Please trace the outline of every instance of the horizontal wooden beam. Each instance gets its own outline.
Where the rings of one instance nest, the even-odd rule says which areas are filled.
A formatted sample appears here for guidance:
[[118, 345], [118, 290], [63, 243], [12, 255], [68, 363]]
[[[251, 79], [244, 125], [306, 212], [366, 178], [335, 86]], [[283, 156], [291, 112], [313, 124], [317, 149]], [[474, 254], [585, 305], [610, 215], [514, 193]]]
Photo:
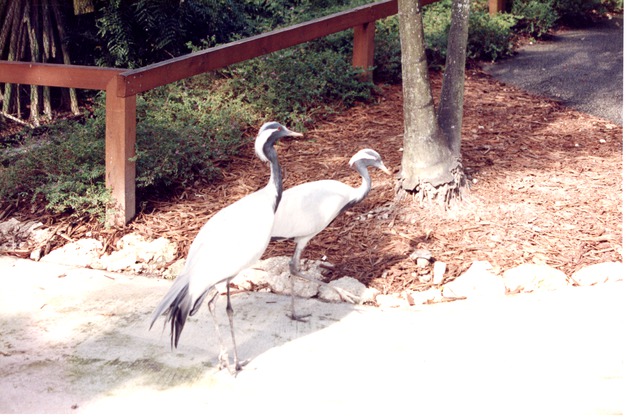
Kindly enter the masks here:
[[[393, 15], [397, 13], [397, 0], [387, 0], [370, 4], [303, 23], [200, 51], [137, 69], [127, 71], [118, 76], [122, 79], [119, 88], [118, 96], [125, 97], [133, 95], [183, 79], [214, 70], [303, 43], [334, 33], [372, 22]], [[440, 0], [421, 0], [423, 6]]]
[[106, 90], [108, 82], [115, 76], [124, 71], [124, 69], [72, 65], [40, 63], [4, 61], [0, 61], [0, 82], [30, 85], [35, 85], [85, 89]]

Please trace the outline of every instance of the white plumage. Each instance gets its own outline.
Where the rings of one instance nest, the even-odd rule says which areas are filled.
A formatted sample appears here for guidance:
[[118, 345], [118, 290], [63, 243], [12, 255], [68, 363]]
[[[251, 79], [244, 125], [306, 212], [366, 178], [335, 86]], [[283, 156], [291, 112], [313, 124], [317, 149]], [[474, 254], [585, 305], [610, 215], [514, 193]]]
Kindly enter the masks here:
[[[284, 192], [276, 213], [271, 235], [273, 240], [286, 239], [293, 239], [296, 244], [295, 250], [290, 263], [290, 270], [291, 274], [311, 281], [320, 282], [300, 271], [300, 258], [303, 251], [310, 240], [329, 225], [336, 217], [349, 207], [358, 203], [366, 197], [371, 188], [371, 180], [367, 168], [373, 166], [389, 174], [390, 172], [383, 163], [380, 155], [372, 149], [362, 149], [350, 159], [349, 165], [357, 170], [363, 179], [360, 186], [355, 188], [336, 180], [322, 180], [305, 183], [291, 188]], [[295, 313], [293, 300], [292, 303], [292, 319], [301, 319]], [[349, 300], [349, 295], [337, 290], [345, 299]]]
[[240, 370], [234, 337], [232, 314], [229, 292], [229, 281], [242, 270], [253, 264], [261, 257], [269, 242], [274, 221], [274, 214], [282, 194], [281, 170], [277, 160], [277, 155], [273, 146], [278, 139], [289, 136], [294, 137], [303, 136], [275, 122], [263, 124], [258, 133], [255, 144], [255, 152], [261, 160], [269, 163], [271, 171], [268, 184], [263, 188], [242, 198], [217, 212], [201, 229], [191, 245], [184, 268], [152, 315], [151, 327], [160, 315], [166, 314], [165, 324], [171, 322], [171, 345], [177, 347], [179, 339], [187, 318], [197, 312], [209, 290], [218, 283], [227, 280], [227, 311], [230, 324], [234, 349], [235, 369]]

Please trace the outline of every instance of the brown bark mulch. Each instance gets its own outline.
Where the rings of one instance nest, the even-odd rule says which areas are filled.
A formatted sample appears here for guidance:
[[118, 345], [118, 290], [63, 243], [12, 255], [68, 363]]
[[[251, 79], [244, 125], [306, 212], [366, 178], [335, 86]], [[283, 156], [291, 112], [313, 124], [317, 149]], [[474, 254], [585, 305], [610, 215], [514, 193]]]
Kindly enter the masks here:
[[[429, 286], [417, 274], [416, 262], [408, 257], [415, 249], [423, 249], [447, 265], [446, 280], [454, 279], [476, 260], [488, 260], [498, 273], [522, 263], [543, 262], [570, 274], [583, 266], [606, 261], [621, 261], [622, 235], [622, 128], [608, 121], [566, 108], [555, 102], [500, 83], [477, 70], [467, 71], [462, 149], [464, 166], [471, 183], [470, 191], [447, 212], [436, 208], [423, 208], [411, 198], [395, 202], [395, 178], [372, 169], [373, 189], [365, 200], [342, 215], [310, 242], [302, 258], [332, 262], [331, 280], [348, 274], [385, 293], [425, 289]], [[285, 188], [307, 181], [328, 178], [359, 186], [360, 178], [347, 164], [351, 156], [361, 148], [369, 147], [379, 152], [387, 166], [395, 173], [400, 170], [403, 134], [401, 86], [380, 86], [382, 92], [375, 103], [358, 105], [344, 113], [319, 123], [300, 140], [282, 142], [276, 147], [284, 173]], [[263, 186], [268, 178], [268, 168], [248, 152], [238, 157], [224, 170], [222, 182], [186, 191], [174, 199], [149, 202], [147, 207], [127, 228], [92, 231], [96, 225], [55, 221], [61, 227], [58, 234], [69, 239], [76, 239], [87, 234], [105, 239], [111, 247], [124, 233], [136, 232], [148, 238], [163, 236], [177, 243], [182, 258], [199, 229], [214, 212], [240, 197]], [[293, 243], [271, 243], [263, 258], [292, 254]], [[437, 98], [441, 80], [437, 74], [431, 77]]]

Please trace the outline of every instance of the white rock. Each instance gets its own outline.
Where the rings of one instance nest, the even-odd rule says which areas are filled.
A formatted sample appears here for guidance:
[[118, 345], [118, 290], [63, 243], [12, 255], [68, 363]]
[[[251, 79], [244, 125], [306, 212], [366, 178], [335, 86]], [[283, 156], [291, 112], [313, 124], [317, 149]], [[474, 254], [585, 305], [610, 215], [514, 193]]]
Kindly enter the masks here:
[[409, 307], [409, 302], [405, 299], [398, 295], [384, 295], [380, 294], [375, 297], [376, 303], [379, 307], [390, 308], [405, 307]]
[[316, 296], [319, 288], [319, 284], [299, 278], [299, 277], [292, 276], [287, 272], [286, 272], [279, 275], [269, 277], [269, 286], [274, 293], [286, 295], [291, 295], [291, 283], [293, 280], [293, 288], [294, 296], [304, 298], [310, 298]]
[[434, 275], [433, 280], [433, 284], [438, 285], [442, 284], [444, 276], [446, 269], [446, 263], [445, 263], [441, 261], [436, 261], [434, 264], [433, 271]]
[[103, 269], [112, 272], [121, 272], [127, 270], [133, 270], [137, 272], [136, 264], [138, 261], [138, 257], [135, 249], [130, 248], [126, 248], [118, 251], [115, 251], [108, 255], [103, 255], [98, 262], [93, 265], [93, 268]]
[[473, 298], [478, 299], [495, 298], [505, 296], [505, 287], [501, 278], [493, 273], [491, 264], [486, 261], [474, 261], [470, 268], [456, 279], [445, 285], [442, 291], [443, 296], [449, 298]]
[[337, 288], [347, 292], [358, 299], [358, 301], [354, 303], [362, 304], [369, 301], [375, 301], [377, 293], [379, 292], [372, 288], [368, 288], [358, 280], [348, 276], [346, 276], [329, 282], [327, 286], [321, 286], [319, 289], [319, 293], [318, 297], [323, 300], [329, 302], [340, 302], [345, 301], [334, 288]]
[[272, 274], [256, 265], [254, 267], [243, 270], [232, 280], [232, 284], [240, 290], [252, 290], [256, 287], [265, 287], [269, 285]]
[[620, 262], [604, 262], [584, 267], [574, 273], [571, 278], [576, 283], [581, 286], [589, 286], [602, 283], [620, 281], [623, 279], [623, 264]]
[[103, 247], [103, 244], [98, 240], [90, 238], [83, 238], [73, 242], [68, 243], [62, 247], [54, 250], [40, 259], [43, 261], [80, 267], [91, 267], [98, 262], [99, 254]]
[[186, 260], [182, 258], [178, 260], [173, 263], [164, 271], [163, 276], [164, 279], [169, 279], [171, 280], [176, 278], [183, 269]]
[[516, 267], [506, 270], [503, 274], [504, 285], [508, 293], [525, 292], [529, 292], [537, 290], [555, 290], [569, 285], [567, 276], [561, 271], [545, 264], [523, 264]]
[[439, 289], [431, 288], [421, 292], [413, 292], [409, 293], [409, 299], [411, 305], [419, 305], [432, 303], [436, 303], [442, 301], [442, 295]]
[[129, 255], [134, 254], [137, 262], [147, 263], [152, 262], [162, 264], [166, 264], [171, 262], [175, 259], [177, 250], [176, 245], [172, 243], [165, 238], [161, 237], [151, 241], [147, 241], [141, 236], [135, 233], [131, 233], [122, 237], [116, 244], [119, 251], [124, 251]]

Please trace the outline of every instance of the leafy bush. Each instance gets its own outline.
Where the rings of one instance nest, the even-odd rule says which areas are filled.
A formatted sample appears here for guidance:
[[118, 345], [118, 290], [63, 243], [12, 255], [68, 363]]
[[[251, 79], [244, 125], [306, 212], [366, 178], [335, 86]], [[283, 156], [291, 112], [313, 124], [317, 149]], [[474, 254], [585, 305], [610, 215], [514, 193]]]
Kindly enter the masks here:
[[[214, 82], [206, 76], [200, 76], [185, 82], [181, 82], [157, 89], [138, 97], [137, 106], [138, 123], [137, 127], [136, 182], [140, 196], [147, 190], [161, 190], [179, 187], [195, 180], [211, 180], [216, 174], [216, 165], [236, 153], [245, 142], [242, 133], [257, 118], [248, 105], [233, 97], [222, 85]], [[22, 147], [2, 150], [0, 156], [0, 201], [14, 200], [29, 201], [34, 205], [45, 205], [51, 211], [58, 213], [70, 210], [79, 213], [91, 213], [103, 216], [109, 197], [105, 184], [104, 146], [105, 130], [104, 99], [102, 94], [98, 99], [94, 114], [82, 122], [72, 121], [61, 121], [49, 127], [42, 133], [25, 134]]]
[[559, 18], [563, 23], [571, 25], [583, 25], [591, 23], [606, 10], [601, 0], [553, 0], [553, 7], [559, 15]]
[[139, 98], [137, 105], [138, 124], [137, 129], [137, 184], [139, 188], [165, 188], [177, 185], [181, 186], [198, 179], [211, 180], [216, 174], [215, 164], [226, 160], [237, 152], [246, 141], [242, 134], [245, 128], [254, 122], [256, 116], [249, 106], [231, 94], [224, 84], [213, 82], [209, 76], [199, 76], [185, 82], [179, 82], [151, 91]]
[[559, 17], [557, 12], [552, 7], [551, 1], [537, 0], [515, 0], [512, 7], [512, 13], [519, 20], [516, 28], [518, 32], [526, 36], [532, 36], [536, 38], [540, 38], [546, 34], [552, 29]]
[[450, 27], [451, 9], [451, 0], [444, 0], [439, 2], [429, 5], [424, 8], [423, 19], [423, 25], [427, 58], [430, 66], [435, 67], [440, 67], [445, 63], [448, 41], [448, 32]]
[[[468, 48], [467, 55], [470, 59], [479, 60], [492, 60], [511, 55], [514, 49], [512, 28], [516, 23], [516, 19], [510, 14], [502, 13], [490, 16], [484, 8], [488, 4], [477, 1], [471, 5], [469, 24]], [[448, 40], [448, 33], [450, 26], [451, 0], [444, 0], [425, 7], [423, 18], [424, 31], [429, 63], [441, 65], [445, 62]]]
[[399, 36], [399, 24], [397, 16], [391, 16], [376, 22], [374, 67], [373, 76], [375, 82], [401, 83], [402, 72], [401, 61], [401, 48]]
[[240, 2], [233, 0], [190, 0], [186, 1], [172, 0], [161, 1], [147, 0], [124, 1], [120, 0], [108, 0], [102, 2], [96, 18], [96, 25], [98, 29], [98, 42], [101, 55], [97, 60], [98, 65], [134, 68], [188, 53], [185, 47], [187, 43], [197, 44], [203, 39], [212, 39], [217, 43], [229, 42], [235, 34], [246, 35], [250, 34], [250, 29]]
[[485, 13], [471, 13], [469, 27], [468, 52], [468, 57], [472, 59], [494, 60], [513, 54], [514, 46], [512, 29], [516, 23], [515, 17], [511, 14], [503, 13], [492, 15]]
[[359, 100], [364, 100], [370, 97], [373, 83], [360, 81], [357, 76], [360, 71], [352, 66], [349, 57], [329, 49], [321, 50], [308, 44], [304, 44], [230, 67], [230, 83], [236, 95], [242, 96], [260, 115], [282, 121], [299, 130], [313, 121], [316, 115], [321, 116], [332, 113]]
[[104, 136], [105, 132], [104, 117], [87, 118], [84, 123], [61, 121], [37, 133], [30, 132], [25, 134], [22, 147], [3, 150], [0, 156], [0, 200], [4, 202], [8, 200], [30, 201], [31, 205], [36, 206], [44, 205], [53, 212], [61, 213], [67, 210], [74, 210], [80, 213], [86, 212], [103, 214], [105, 206], [110, 200], [104, 185]]

